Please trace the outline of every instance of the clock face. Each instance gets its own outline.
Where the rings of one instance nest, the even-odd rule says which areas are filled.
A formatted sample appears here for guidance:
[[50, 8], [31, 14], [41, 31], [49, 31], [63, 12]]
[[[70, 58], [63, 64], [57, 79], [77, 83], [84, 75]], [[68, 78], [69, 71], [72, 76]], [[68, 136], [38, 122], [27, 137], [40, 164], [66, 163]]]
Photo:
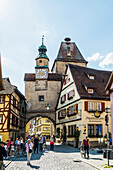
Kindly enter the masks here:
[[39, 79], [47, 78], [48, 74], [46, 73], [48, 73], [47, 69], [40, 69], [36, 70], [36, 78], [41, 78]]

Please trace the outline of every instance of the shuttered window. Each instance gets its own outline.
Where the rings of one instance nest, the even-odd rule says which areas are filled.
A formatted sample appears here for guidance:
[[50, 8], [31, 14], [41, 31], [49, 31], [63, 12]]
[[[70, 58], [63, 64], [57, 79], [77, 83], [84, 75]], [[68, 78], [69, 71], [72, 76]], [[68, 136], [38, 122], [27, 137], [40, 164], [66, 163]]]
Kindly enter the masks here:
[[87, 111], [102, 111], [102, 113], [105, 109], [105, 103], [103, 102], [96, 102], [90, 101], [92, 102], [88, 101], [90, 102], [86, 101], [85, 100], [84, 107], [85, 107], [84, 110]]

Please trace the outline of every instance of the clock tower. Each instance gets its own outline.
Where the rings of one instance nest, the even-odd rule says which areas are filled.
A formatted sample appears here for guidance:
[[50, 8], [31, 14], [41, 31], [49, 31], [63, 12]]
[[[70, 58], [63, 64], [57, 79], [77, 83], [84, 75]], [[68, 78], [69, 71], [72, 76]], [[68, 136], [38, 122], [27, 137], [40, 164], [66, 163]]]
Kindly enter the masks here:
[[44, 35], [42, 38], [42, 45], [38, 48], [39, 54], [36, 59], [35, 75], [36, 80], [41, 80], [49, 78], [48, 77], [48, 72], [49, 70], [48, 65], [49, 59], [47, 55], [46, 56], [47, 49], [45, 45], [44, 44]]
[[49, 59], [47, 55], [46, 56], [47, 49], [45, 45], [44, 44], [44, 36], [42, 36], [42, 45], [38, 48], [39, 54], [36, 59], [35, 75], [35, 88], [36, 92], [38, 90], [47, 90], [48, 88], [48, 73], [49, 69], [48, 65]]

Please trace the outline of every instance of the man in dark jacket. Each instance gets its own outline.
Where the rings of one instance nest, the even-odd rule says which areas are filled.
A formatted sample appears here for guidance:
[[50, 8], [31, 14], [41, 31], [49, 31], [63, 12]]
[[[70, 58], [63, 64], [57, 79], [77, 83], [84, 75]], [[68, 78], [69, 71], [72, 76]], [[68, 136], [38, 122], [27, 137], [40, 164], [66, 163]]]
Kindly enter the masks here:
[[39, 140], [38, 136], [35, 136], [34, 141], [34, 154], [36, 150], [37, 147], [37, 154], [38, 152], [38, 146]]
[[7, 156], [5, 149], [3, 146], [3, 142], [0, 142], [0, 170], [3, 170], [3, 157]]

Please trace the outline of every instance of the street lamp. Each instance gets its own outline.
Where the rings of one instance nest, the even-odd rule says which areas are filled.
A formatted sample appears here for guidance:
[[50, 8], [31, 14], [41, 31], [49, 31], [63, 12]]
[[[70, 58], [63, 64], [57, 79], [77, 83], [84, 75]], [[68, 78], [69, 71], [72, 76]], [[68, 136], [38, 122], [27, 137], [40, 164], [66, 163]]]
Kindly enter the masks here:
[[48, 111], [50, 109], [50, 105], [48, 104], [45, 106]]

